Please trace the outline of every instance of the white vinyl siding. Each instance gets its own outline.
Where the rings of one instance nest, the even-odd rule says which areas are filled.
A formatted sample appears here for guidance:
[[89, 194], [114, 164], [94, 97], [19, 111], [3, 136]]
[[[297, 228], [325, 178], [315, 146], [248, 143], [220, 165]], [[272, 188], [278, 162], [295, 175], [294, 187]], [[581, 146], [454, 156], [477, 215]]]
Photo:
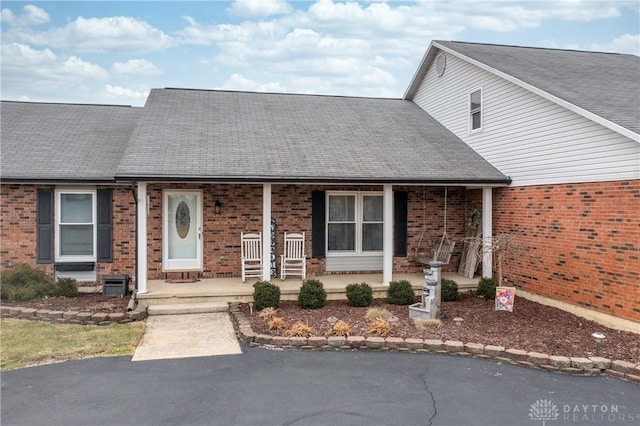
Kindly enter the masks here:
[[[437, 77], [434, 64], [430, 68], [412, 100], [469, 145], [503, 173], [513, 179], [512, 186], [564, 183], [623, 180], [640, 178], [640, 144], [605, 127], [452, 55], [447, 55], [447, 72], [441, 77]], [[482, 86], [482, 132], [469, 133], [469, 93]]]

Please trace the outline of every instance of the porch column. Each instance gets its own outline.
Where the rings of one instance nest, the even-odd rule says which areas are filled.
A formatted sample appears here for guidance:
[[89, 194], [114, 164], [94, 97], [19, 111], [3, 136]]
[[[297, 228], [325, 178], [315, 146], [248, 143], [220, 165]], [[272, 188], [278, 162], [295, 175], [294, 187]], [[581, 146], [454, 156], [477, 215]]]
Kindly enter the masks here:
[[263, 218], [262, 241], [262, 260], [263, 258], [262, 277], [262, 281], [270, 281], [271, 277], [270, 263], [271, 255], [271, 183], [263, 183]]
[[142, 294], [147, 293], [147, 264], [148, 266], [147, 252], [147, 182], [137, 182], [137, 242], [136, 246], [137, 250], [137, 293]]
[[482, 276], [486, 278], [492, 278], [492, 198], [492, 187], [482, 187], [482, 221], [483, 243]]
[[392, 185], [384, 185], [384, 189], [383, 236], [383, 285], [389, 285], [392, 280], [393, 272], [393, 224], [394, 220], [393, 215], [393, 194]]

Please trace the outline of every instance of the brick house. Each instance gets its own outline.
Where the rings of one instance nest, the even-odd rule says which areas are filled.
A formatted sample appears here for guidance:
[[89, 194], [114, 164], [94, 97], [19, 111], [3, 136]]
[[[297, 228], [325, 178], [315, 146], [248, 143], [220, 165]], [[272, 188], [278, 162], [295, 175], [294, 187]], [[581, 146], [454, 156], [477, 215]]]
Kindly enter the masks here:
[[631, 55], [558, 50], [439, 41], [433, 41], [403, 98], [412, 101], [512, 179], [510, 186], [493, 189], [493, 233], [507, 232], [516, 234], [527, 251], [509, 260], [505, 279], [518, 287], [520, 294], [529, 293], [572, 310], [577, 307], [639, 322], [640, 315], [640, 57]]
[[[458, 242], [466, 236], [471, 215], [480, 210], [483, 233], [518, 232], [529, 249], [528, 256], [510, 260], [506, 278], [523, 291], [634, 321], [639, 321], [638, 252], [638, 191], [638, 129], [627, 123], [639, 114], [630, 96], [622, 97], [595, 112], [527, 77], [512, 62], [525, 61], [535, 53], [544, 53], [554, 63], [587, 61], [605, 55], [623, 78], [638, 71], [637, 57], [584, 53], [576, 60], [573, 52], [445, 42], [433, 42], [403, 99], [384, 99], [154, 88], [143, 108], [107, 106], [2, 102], [2, 218], [2, 268], [23, 262], [40, 265], [56, 276], [72, 276], [81, 281], [99, 281], [104, 274], [125, 273], [135, 277], [139, 293], [148, 292], [147, 282], [187, 272], [205, 279], [240, 276], [240, 232], [262, 232], [264, 259], [269, 258], [273, 223], [277, 242], [285, 232], [305, 232], [308, 274], [376, 272], [386, 284], [398, 273], [422, 271], [418, 253], [430, 254], [428, 241], [436, 241], [445, 233]], [[601, 169], [616, 169], [593, 176], [593, 161], [582, 168], [582, 173], [564, 173], [568, 153], [577, 158], [575, 144], [593, 144]], [[503, 60], [515, 70], [483, 64], [504, 50], [519, 52]], [[463, 244], [458, 244], [444, 271], [458, 271]], [[483, 254], [481, 275], [492, 276], [491, 252]], [[546, 148], [567, 145], [551, 157], [543, 153]], [[530, 149], [553, 161], [534, 161]], [[178, 215], [185, 219], [183, 233], [177, 232]], [[555, 74], [551, 68], [540, 80], [550, 82]], [[603, 113], [603, 109], [622, 119], [622, 125]], [[271, 270], [264, 268], [263, 279], [271, 278]], [[636, 79], [625, 93], [635, 93]], [[620, 155], [604, 155], [620, 148]], [[525, 127], [531, 121], [545, 125]], [[571, 171], [584, 162], [580, 157]]]

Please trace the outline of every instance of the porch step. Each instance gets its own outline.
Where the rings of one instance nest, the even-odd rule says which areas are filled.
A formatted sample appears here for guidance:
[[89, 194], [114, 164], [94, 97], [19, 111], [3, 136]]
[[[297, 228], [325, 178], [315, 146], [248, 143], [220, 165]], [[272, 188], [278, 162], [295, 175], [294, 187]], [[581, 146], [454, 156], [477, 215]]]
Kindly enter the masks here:
[[180, 304], [158, 305], [150, 305], [147, 309], [147, 313], [149, 316], [154, 315], [167, 315], [190, 314], [204, 313], [229, 312], [229, 305], [225, 302], [208, 302], [206, 303], [186, 303]]

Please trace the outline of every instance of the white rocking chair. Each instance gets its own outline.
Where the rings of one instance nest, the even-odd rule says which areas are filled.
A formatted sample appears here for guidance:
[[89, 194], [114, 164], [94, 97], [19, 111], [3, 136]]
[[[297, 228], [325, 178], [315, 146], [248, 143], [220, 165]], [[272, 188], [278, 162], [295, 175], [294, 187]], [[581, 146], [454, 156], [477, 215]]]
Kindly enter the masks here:
[[261, 233], [243, 233], [241, 235], [241, 251], [242, 273], [242, 282], [244, 283], [247, 277], [251, 277], [262, 278], [262, 270], [263, 266], [262, 257], [262, 242]]
[[281, 257], [281, 279], [284, 280], [287, 275], [292, 275], [301, 276], [303, 281], [306, 277], [306, 259], [304, 251], [305, 245], [305, 233], [288, 233], [284, 232], [284, 253]]

